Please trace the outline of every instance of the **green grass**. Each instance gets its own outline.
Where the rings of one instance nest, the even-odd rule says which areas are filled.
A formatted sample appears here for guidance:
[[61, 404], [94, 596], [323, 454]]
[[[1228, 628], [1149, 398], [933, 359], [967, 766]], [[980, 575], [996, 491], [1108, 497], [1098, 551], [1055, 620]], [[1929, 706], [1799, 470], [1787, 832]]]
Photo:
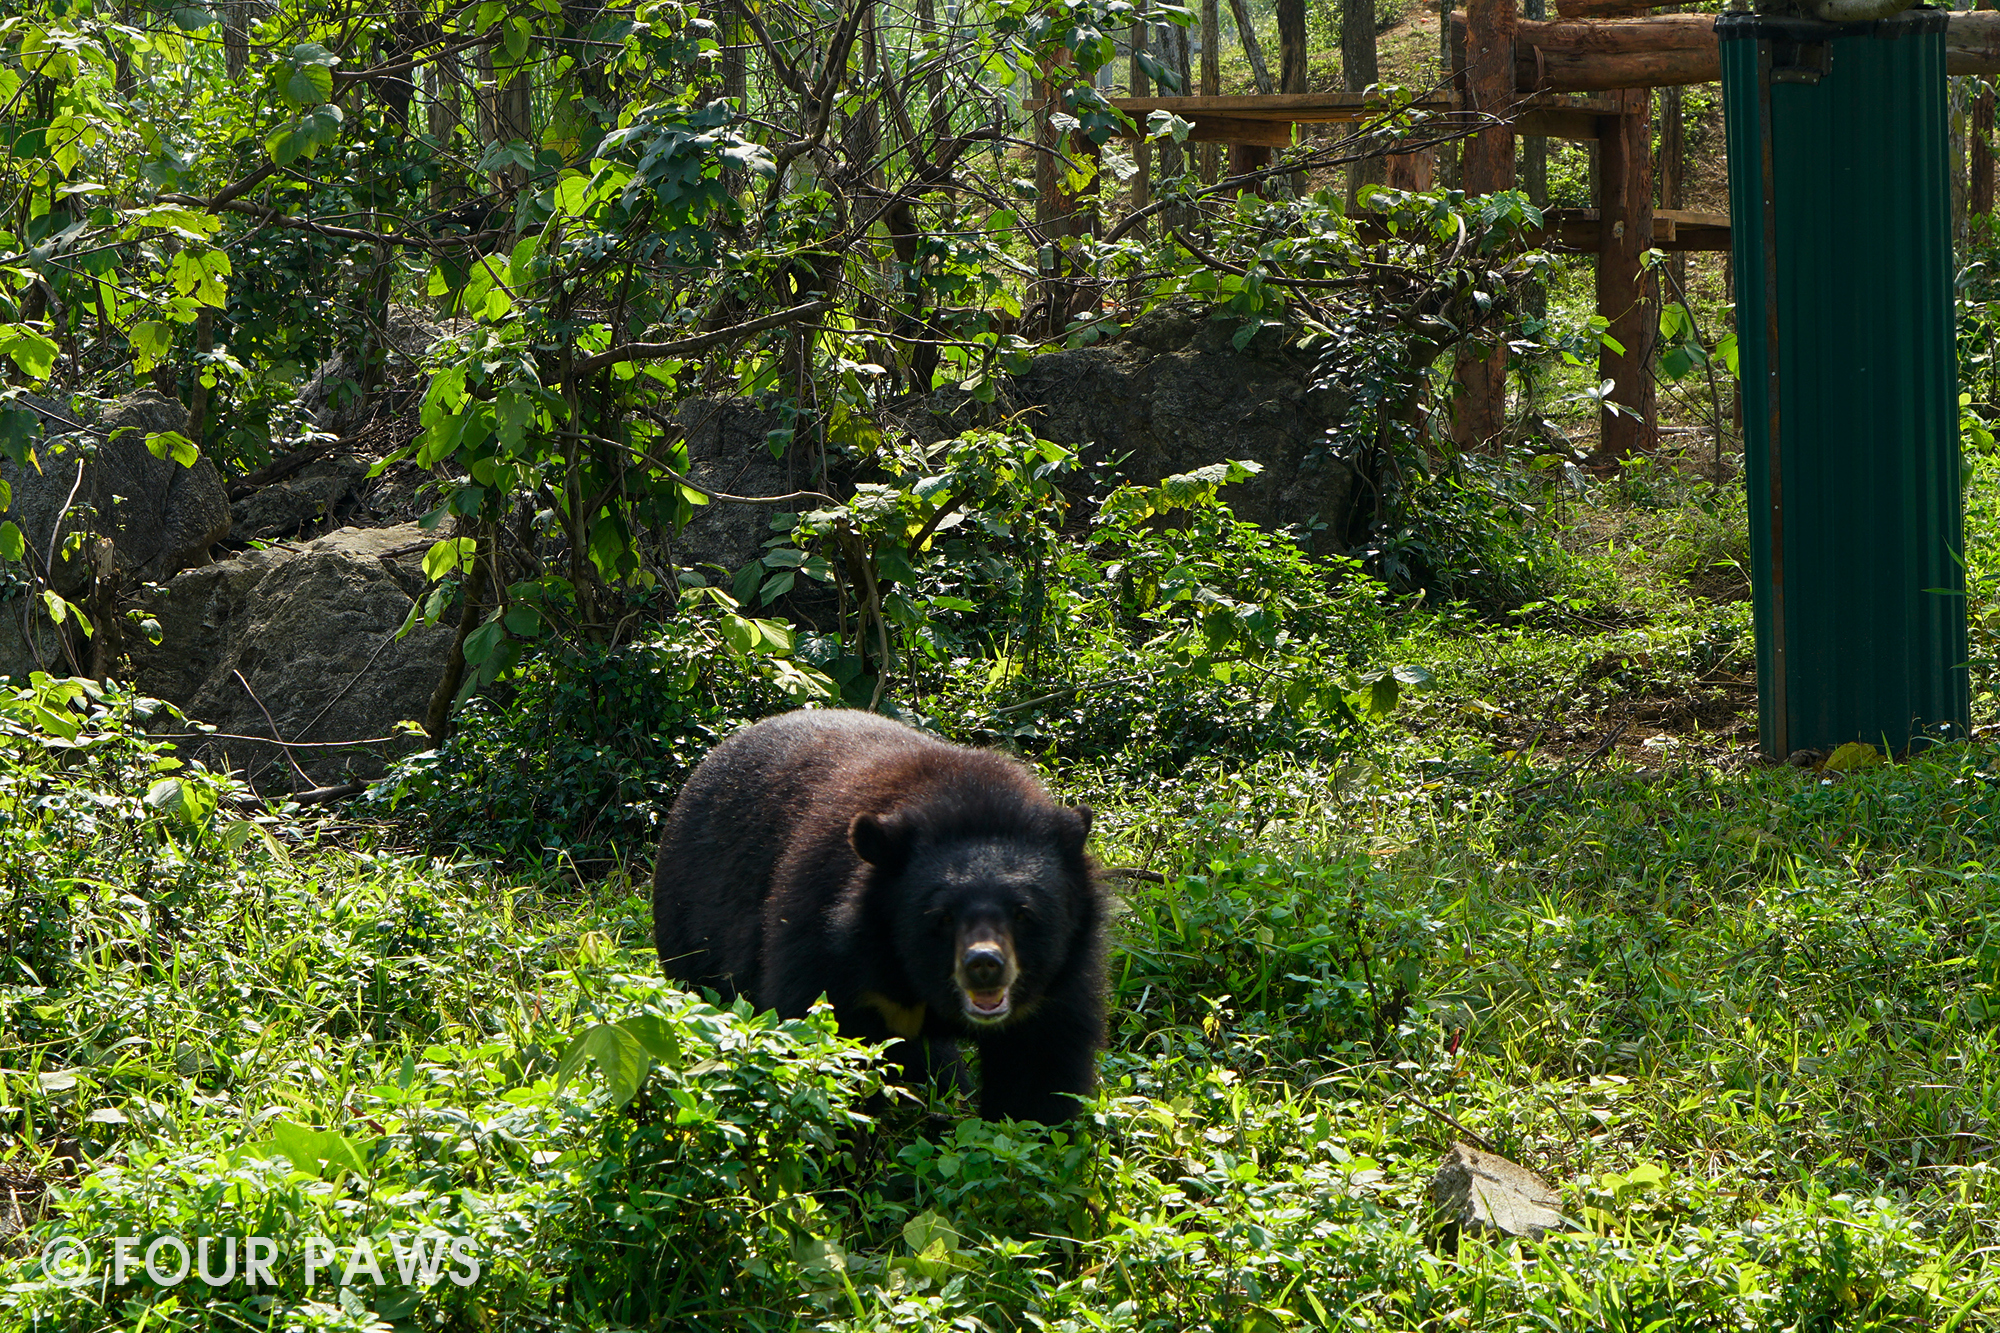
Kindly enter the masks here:
[[[816, 1020], [785, 1024], [711, 1009], [650, 979], [643, 850], [589, 883], [412, 851], [400, 826], [233, 817], [230, 784], [182, 770], [133, 733], [128, 704], [22, 695], [0, 706], [0, 1176], [28, 1206], [29, 1230], [0, 1237], [0, 1329], [828, 1328], [1963, 1329], [2000, 1327], [1989, 1260], [2000, 1215], [2000, 753], [1984, 741], [1840, 775], [1754, 764], [1744, 752], [1749, 610], [1724, 584], [1741, 557], [1741, 507], [1724, 491], [1659, 471], [1564, 502], [1567, 555], [1557, 593], [1508, 615], [1404, 602], [1385, 627], [1394, 660], [1426, 666], [1433, 681], [1334, 757], [1203, 762], [1152, 777], [1078, 761], [1051, 780], [1097, 806], [1103, 860], [1159, 877], [1121, 877], [1104, 1093], [1074, 1131], [979, 1124], [951, 1101], [878, 1110], [879, 1066]], [[40, 1270], [46, 1240], [200, 1232], [357, 1242], [424, 1235], [463, 1239], [483, 1264], [472, 1285], [306, 1287], [294, 1268], [276, 1293], [239, 1284], [65, 1288]], [[1442, 1242], [1424, 1190], [1449, 1143], [1469, 1134], [1545, 1175], [1585, 1230], [1539, 1243]], [[40, 708], [95, 710], [75, 742], [48, 743]], [[1976, 516], [1994, 503], [1982, 462], [1968, 502]], [[1991, 568], [1990, 537], [1974, 535], [1974, 578]]]

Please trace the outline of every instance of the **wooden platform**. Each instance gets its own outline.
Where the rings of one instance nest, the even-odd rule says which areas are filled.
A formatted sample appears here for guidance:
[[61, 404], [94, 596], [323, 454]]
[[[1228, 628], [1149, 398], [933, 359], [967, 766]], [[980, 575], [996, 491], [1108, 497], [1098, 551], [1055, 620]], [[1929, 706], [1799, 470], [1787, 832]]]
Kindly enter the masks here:
[[[1164, 111], [1193, 123], [1192, 141], [1273, 146], [1291, 144], [1293, 124], [1355, 123], [1383, 118], [1391, 108], [1379, 98], [1357, 93], [1330, 93], [1112, 98], [1111, 103], [1143, 130], [1152, 111]], [[1585, 141], [1599, 137], [1599, 119], [1618, 112], [1616, 104], [1607, 100], [1563, 95], [1540, 95], [1524, 98], [1503, 113], [1517, 134]], [[1418, 100], [1407, 105], [1408, 111], [1425, 117], [1427, 128], [1447, 131], [1488, 122], [1484, 115], [1467, 111], [1456, 96]]]
[[[1671, 210], [1655, 208], [1653, 212], [1653, 248], [1665, 251], [1729, 251], [1731, 242], [1730, 219], [1725, 215], [1685, 210]], [[1548, 239], [1557, 247], [1595, 253], [1601, 249], [1599, 209], [1550, 209], [1545, 215], [1551, 233]]]

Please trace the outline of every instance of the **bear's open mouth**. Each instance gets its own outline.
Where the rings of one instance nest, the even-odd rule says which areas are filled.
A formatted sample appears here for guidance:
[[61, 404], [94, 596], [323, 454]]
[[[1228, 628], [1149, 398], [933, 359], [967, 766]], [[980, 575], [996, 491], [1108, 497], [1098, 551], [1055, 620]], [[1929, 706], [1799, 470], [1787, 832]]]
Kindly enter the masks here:
[[1010, 1008], [1010, 1000], [1006, 988], [980, 991], [964, 990], [967, 1008], [973, 1017], [990, 1020], [1005, 1016]]

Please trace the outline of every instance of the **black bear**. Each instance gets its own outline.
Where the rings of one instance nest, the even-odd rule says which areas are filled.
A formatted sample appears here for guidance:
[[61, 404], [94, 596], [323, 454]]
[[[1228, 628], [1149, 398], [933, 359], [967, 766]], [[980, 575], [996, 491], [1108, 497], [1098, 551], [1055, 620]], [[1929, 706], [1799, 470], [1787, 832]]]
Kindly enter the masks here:
[[977, 1043], [981, 1069], [980, 1112], [985, 1117], [1061, 1122], [1094, 1085], [1095, 1054], [1104, 1038], [1104, 900], [1085, 847], [1092, 812], [1055, 803], [1023, 765], [1005, 755], [950, 745], [872, 713], [817, 709], [780, 715], [740, 730], [714, 749], [690, 777], [667, 818], [656, 861], [653, 913], [658, 955], [668, 975], [797, 1018], [825, 993], [845, 1034], [881, 1041], [901, 1036], [905, 1072], [957, 1072], [957, 1040]]

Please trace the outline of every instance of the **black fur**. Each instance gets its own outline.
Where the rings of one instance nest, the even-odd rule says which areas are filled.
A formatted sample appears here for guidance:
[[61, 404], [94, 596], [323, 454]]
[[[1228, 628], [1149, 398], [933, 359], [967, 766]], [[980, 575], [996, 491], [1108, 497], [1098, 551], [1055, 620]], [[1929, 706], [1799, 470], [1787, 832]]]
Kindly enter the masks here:
[[[668, 975], [796, 1017], [825, 993], [844, 1032], [875, 1040], [921, 1035], [903, 1049], [910, 1071], [956, 1069], [956, 1040], [972, 1040], [981, 1052], [981, 1115], [1058, 1122], [1077, 1109], [1068, 1093], [1088, 1094], [1104, 1032], [1103, 897], [1085, 847], [1091, 812], [1056, 804], [1023, 765], [1004, 755], [949, 745], [865, 711], [824, 710], [789, 713], [740, 730], [711, 752], [688, 781], [668, 817], [655, 865], [654, 920], [657, 950]], [[1000, 991], [961, 988], [969, 938], [993, 968], [1003, 948], [1017, 968], [1000, 1021], [981, 1021], [972, 1009]]]

